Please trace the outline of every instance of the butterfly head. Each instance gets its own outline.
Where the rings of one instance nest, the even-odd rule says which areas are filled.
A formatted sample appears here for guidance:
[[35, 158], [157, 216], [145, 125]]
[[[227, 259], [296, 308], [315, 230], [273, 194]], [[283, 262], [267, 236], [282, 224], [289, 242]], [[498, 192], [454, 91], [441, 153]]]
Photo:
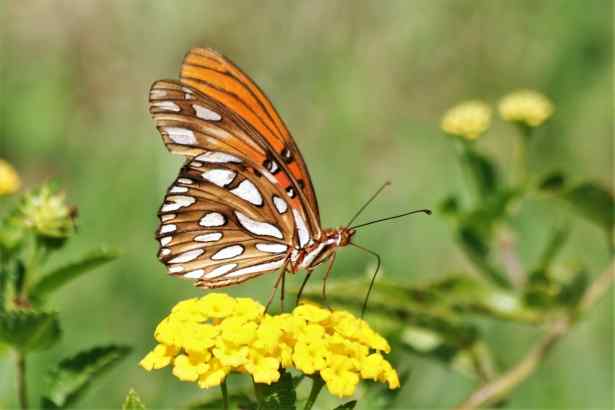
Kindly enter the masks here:
[[347, 246], [351, 241], [352, 238], [356, 231], [354, 229], [346, 227], [342, 227], [325, 232], [328, 239], [335, 241], [335, 246], [340, 247]]

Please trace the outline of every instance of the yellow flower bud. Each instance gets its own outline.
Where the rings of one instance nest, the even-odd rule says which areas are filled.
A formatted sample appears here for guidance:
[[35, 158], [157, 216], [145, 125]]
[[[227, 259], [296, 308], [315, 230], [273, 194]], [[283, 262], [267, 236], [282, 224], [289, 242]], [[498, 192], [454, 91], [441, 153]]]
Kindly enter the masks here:
[[491, 120], [491, 107], [482, 101], [476, 100], [472, 100], [458, 104], [447, 111], [444, 115], [441, 121], [441, 129], [445, 132], [469, 140], [475, 140], [489, 128]]
[[7, 161], [0, 159], [0, 196], [5, 195], [13, 194], [19, 190], [21, 186], [20, 178], [16, 171]]
[[502, 118], [507, 121], [521, 123], [531, 127], [536, 127], [541, 125], [553, 114], [554, 110], [552, 102], [545, 96], [537, 91], [524, 89], [516, 91], [507, 95], [500, 100], [498, 107], [499, 112]]

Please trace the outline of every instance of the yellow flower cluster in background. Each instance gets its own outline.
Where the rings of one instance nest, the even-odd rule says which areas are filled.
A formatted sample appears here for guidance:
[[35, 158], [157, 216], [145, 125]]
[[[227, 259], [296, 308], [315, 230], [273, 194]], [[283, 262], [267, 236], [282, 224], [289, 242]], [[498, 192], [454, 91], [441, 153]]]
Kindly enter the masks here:
[[0, 159], [0, 196], [5, 195], [13, 194], [19, 190], [21, 186], [21, 182], [19, 176], [14, 168], [7, 161]]
[[297, 307], [290, 313], [271, 315], [265, 313], [264, 306], [249, 298], [235, 298], [219, 293], [211, 293], [203, 297], [185, 300], [177, 304], [172, 311], [157, 327], [154, 336], [159, 344], [139, 363], [146, 370], [159, 369], [172, 364], [174, 376], [183, 381], [196, 382], [202, 389], [220, 385], [230, 372], [249, 373], [256, 383], [270, 384], [279, 380], [281, 368], [294, 368], [308, 375], [320, 374], [330, 393], [340, 397], [352, 395], [360, 379], [368, 379], [388, 384], [389, 389], [399, 388], [398, 374], [382, 354], [391, 351], [387, 341], [362, 320], [345, 311], [330, 311], [311, 304], [304, 304]]
[[506, 96], [501, 99], [498, 106], [499, 112], [502, 118], [507, 121], [523, 123], [531, 127], [536, 127], [542, 124], [553, 114], [554, 108], [550, 100], [542, 94], [532, 90], [518, 90]]
[[490, 106], [483, 102], [478, 100], [473, 100], [460, 103], [447, 111], [443, 117], [441, 123], [441, 128], [444, 132], [470, 140], [476, 139], [489, 128], [491, 120], [491, 110]]

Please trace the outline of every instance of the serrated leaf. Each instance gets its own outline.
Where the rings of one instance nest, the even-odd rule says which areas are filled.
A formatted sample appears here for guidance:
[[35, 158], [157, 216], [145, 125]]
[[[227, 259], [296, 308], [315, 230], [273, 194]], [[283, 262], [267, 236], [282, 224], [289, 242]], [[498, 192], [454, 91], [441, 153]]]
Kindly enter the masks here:
[[[229, 410], [253, 410], [257, 409], [257, 403], [252, 400], [247, 394], [243, 393], [229, 394]], [[188, 410], [218, 410], [224, 408], [224, 399], [220, 397], [216, 397], [209, 400], [201, 400], [188, 406]]]
[[128, 355], [131, 349], [129, 347], [120, 345], [111, 345], [96, 347], [79, 353], [63, 360], [54, 368], [49, 371], [49, 384], [43, 397], [44, 401], [53, 403], [60, 408], [67, 408], [73, 405], [80, 398], [95, 379], [99, 377]]
[[122, 407], [123, 410], [145, 410], [146, 408], [141, 399], [134, 389], [131, 388], [128, 393]]
[[334, 408], [336, 409], [333, 410], [352, 410], [356, 407], [357, 401], [358, 400], [352, 400]]
[[33, 301], [42, 302], [53, 292], [71, 281], [88, 272], [100, 266], [113, 260], [118, 256], [117, 252], [109, 250], [104, 248], [100, 248], [89, 252], [80, 257], [79, 259], [68, 264], [60, 267], [45, 275], [36, 283], [32, 287], [29, 292], [30, 296]]
[[543, 191], [551, 192], [555, 192], [559, 191], [565, 187], [566, 181], [566, 175], [559, 171], [557, 171], [547, 175], [542, 179], [538, 185], [538, 188]]
[[61, 332], [58, 317], [56, 312], [43, 312], [19, 310], [0, 312], [0, 342], [5, 343], [20, 351], [25, 352], [47, 349], [57, 342], [61, 336]]
[[601, 186], [590, 182], [586, 182], [578, 185], [571, 189], [563, 193], [562, 198], [571, 205], [578, 213], [607, 231], [611, 232], [613, 225], [613, 217], [615, 210], [613, 194]]
[[296, 398], [296, 393], [294, 388], [292, 376], [287, 371], [281, 371], [281, 375], [279, 381], [269, 385], [257, 383], [256, 382], [255, 387], [259, 401], [258, 409], [295, 410]]

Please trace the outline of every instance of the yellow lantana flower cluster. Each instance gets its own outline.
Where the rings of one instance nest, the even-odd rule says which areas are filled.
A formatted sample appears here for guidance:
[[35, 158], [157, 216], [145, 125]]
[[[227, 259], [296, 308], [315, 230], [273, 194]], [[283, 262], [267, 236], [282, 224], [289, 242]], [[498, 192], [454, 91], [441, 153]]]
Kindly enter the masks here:
[[219, 293], [211, 293], [203, 297], [185, 300], [177, 304], [172, 311], [157, 327], [154, 336], [159, 344], [139, 363], [146, 370], [159, 369], [172, 364], [174, 376], [183, 381], [196, 382], [202, 389], [220, 385], [230, 372], [249, 373], [256, 383], [272, 384], [280, 379], [280, 369], [294, 368], [308, 375], [320, 374], [330, 393], [340, 397], [352, 395], [360, 379], [368, 379], [388, 384], [389, 389], [399, 388], [399, 379], [397, 373], [382, 354], [390, 351], [389, 344], [364, 321], [345, 311], [330, 311], [313, 304], [302, 304], [289, 313], [274, 315], [266, 314], [264, 306], [249, 298], [235, 298]]
[[490, 106], [483, 102], [478, 100], [472, 100], [458, 104], [447, 111], [444, 115], [441, 122], [441, 129], [445, 132], [449, 134], [461, 137], [468, 140], [475, 140], [489, 128], [491, 121], [491, 110]]
[[500, 114], [503, 119], [507, 121], [523, 123], [531, 127], [536, 127], [541, 125], [554, 113], [554, 107], [550, 100], [545, 96], [537, 91], [524, 89], [513, 92], [502, 98], [499, 103], [498, 108]]
[[12, 194], [19, 190], [21, 183], [19, 176], [16, 171], [11, 164], [4, 160], [0, 159], [0, 196]]

